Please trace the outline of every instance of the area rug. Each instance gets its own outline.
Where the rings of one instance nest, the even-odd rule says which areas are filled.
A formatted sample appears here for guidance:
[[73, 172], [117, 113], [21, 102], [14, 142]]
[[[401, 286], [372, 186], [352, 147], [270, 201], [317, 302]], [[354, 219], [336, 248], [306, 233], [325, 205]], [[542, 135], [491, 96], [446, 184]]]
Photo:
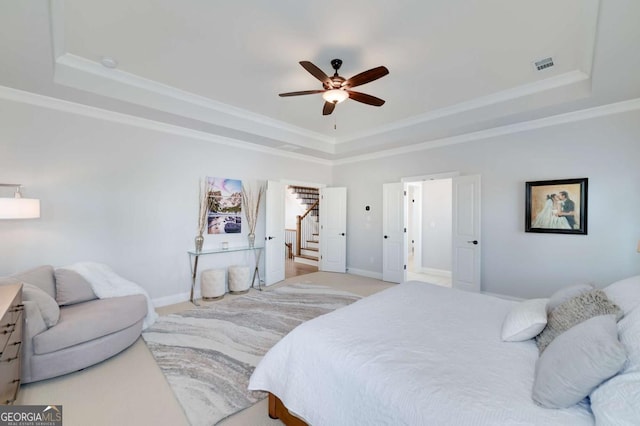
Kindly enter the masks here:
[[359, 299], [358, 295], [315, 284], [294, 284], [263, 292], [252, 291], [248, 294], [211, 303], [206, 306], [159, 318], [153, 326], [143, 333], [143, 337], [184, 411], [192, 426], [213, 425], [267, 397], [266, 393], [247, 390], [249, 379], [258, 362], [267, 351], [287, 333], [303, 322], [347, 305]]

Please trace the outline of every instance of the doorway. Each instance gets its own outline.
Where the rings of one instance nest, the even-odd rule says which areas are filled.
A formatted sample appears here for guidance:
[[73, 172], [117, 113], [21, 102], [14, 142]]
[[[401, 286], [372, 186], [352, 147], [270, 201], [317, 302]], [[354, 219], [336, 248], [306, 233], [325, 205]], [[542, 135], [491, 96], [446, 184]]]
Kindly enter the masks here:
[[405, 182], [407, 210], [406, 220], [407, 226], [407, 267], [406, 280], [412, 280], [426, 282], [451, 288], [452, 275], [452, 178], [447, 178], [422, 181]]
[[[328, 188], [321, 184], [301, 184], [294, 182], [273, 181], [268, 180], [265, 196], [265, 240], [264, 255], [265, 285], [269, 286], [285, 279], [285, 260], [288, 256], [288, 248], [285, 243], [285, 191], [287, 186], [295, 185], [312, 187], [318, 189], [320, 201], [318, 206], [319, 224], [319, 231], [309, 239], [318, 246], [313, 250], [319, 254], [317, 269], [321, 271], [346, 273], [346, 238], [347, 187], [332, 187]], [[307, 241], [302, 233], [298, 233], [298, 240]], [[296, 247], [302, 249], [302, 242]]]
[[[481, 226], [481, 175], [461, 175], [457, 172], [448, 173], [410, 178], [403, 178], [401, 183], [383, 183], [382, 246], [382, 277], [384, 281], [400, 283], [407, 279], [407, 266], [410, 248], [413, 249], [414, 271], [420, 261], [420, 273], [431, 273], [435, 271], [424, 270], [426, 240], [422, 237], [426, 228], [431, 228], [432, 221], [427, 222], [419, 214], [422, 231], [418, 239], [414, 230], [413, 245], [409, 246], [408, 219], [409, 204], [408, 197], [409, 184], [446, 179], [451, 179], [451, 246], [449, 252], [451, 256], [451, 287], [469, 291], [479, 292], [481, 288], [481, 247], [480, 242]], [[448, 251], [440, 244], [436, 250], [441, 254]], [[419, 206], [425, 206], [424, 191], [419, 191], [423, 199]], [[432, 269], [447, 271], [440, 266]], [[418, 193], [414, 187], [414, 195]], [[420, 255], [415, 254], [419, 251]]]
[[284, 189], [285, 215], [285, 241], [284, 245], [285, 255], [285, 279], [311, 273], [318, 271], [319, 231], [319, 210], [318, 206], [319, 194], [319, 188], [308, 185], [285, 185]]

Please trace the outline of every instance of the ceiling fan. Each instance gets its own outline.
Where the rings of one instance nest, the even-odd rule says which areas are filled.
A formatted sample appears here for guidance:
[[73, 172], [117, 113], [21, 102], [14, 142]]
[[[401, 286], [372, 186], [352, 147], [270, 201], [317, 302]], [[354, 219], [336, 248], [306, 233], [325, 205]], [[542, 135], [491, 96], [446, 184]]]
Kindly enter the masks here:
[[337, 73], [343, 61], [339, 59], [332, 59], [331, 64], [335, 71], [333, 76], [330, 77], [312, 63], [308, 61], [300, 61], [300, 65], [321, 82], [324, 88], [323, 90], [312, 90], [282, 93], [278, 96], [285, 97], [322, 93], [322, 96], [325, 101], [323, 109], [323, 115], [328, 115], [332, 113], [337, 104], [349, 98], [362, 103], [375, 106], [382, 106], [385, 102], [384, 100], [367, 94], [350, 90], [351, 88], [365, 84], [381, 78], [389, 73], [388, 68], [381, 66], [360, 73], [348, 79], [342, 77]]

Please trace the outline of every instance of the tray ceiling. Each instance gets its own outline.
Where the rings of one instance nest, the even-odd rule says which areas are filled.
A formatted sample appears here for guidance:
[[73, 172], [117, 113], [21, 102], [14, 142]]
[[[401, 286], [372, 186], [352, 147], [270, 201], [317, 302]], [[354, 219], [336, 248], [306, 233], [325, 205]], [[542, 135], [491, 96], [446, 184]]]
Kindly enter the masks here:
[[[346, 2], [247, 1], [239, 2], [87, 0], [52, 0], [46, 8], [43, 2], [4, 2], [0, 7], [0, 25], [5, 24], [0, 49], [9, 53], [2, 60], [7, 66], [0, 74], [0, 84], [258, 145], [333, 160], [437, 141], [589, 107], [639, 96], [638, 80], [632, 76], [617, 84], [628, 88], [625, 96], [604, 85], [601, 94], [593, 79], [601, 50], [640, 35], [628, 15], [640, 8], [629, 2], [578, 0], [523, 2], [449, 0], [389, 2], [381, 0]], [[297, 63], [308, 59], [330, 75], [332, 58], [344, 60], [340, 74], [347, 78], [367, 69], [385, 64], [391, 74], [357, 89], [387, 100], [380, 109], [349, 100], [338, 105], [332, 116], [323, 116], [321, 95], [280, 98], [277, 93], [321, 88], [321, 84]], [[637, 52], [617, 52], [616, 61], [638, 66]], [[553, 56], [554, 66], [541, 72], [534, 69], [533, 61]], [[118, 66], [111, 70], [100, 63], [103, 57], [114, 58]], [[629, 34], [611, 33], [615, 20]], [[26, 73], [23, 68], [38, 64], [46, 67]], [[22, 24], [36, 31], [28, 34]]]

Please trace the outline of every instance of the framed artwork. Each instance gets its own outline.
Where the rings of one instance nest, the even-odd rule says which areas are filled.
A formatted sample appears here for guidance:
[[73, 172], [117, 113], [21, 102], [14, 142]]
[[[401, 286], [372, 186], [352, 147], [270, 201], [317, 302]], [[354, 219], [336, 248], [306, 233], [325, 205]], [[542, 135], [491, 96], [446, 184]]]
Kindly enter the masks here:
[[526, 182], [525, 207], [525, 232], [571, 234], [587, 235], [587, 208], [588, 178], [571, 179]]
[[207, 177], [209, 204], [210, 208], [207, 214], [207, 234], [235, 234], [241, 232], [241, 201], [242, 181], [240, 180], [212, 177]]

